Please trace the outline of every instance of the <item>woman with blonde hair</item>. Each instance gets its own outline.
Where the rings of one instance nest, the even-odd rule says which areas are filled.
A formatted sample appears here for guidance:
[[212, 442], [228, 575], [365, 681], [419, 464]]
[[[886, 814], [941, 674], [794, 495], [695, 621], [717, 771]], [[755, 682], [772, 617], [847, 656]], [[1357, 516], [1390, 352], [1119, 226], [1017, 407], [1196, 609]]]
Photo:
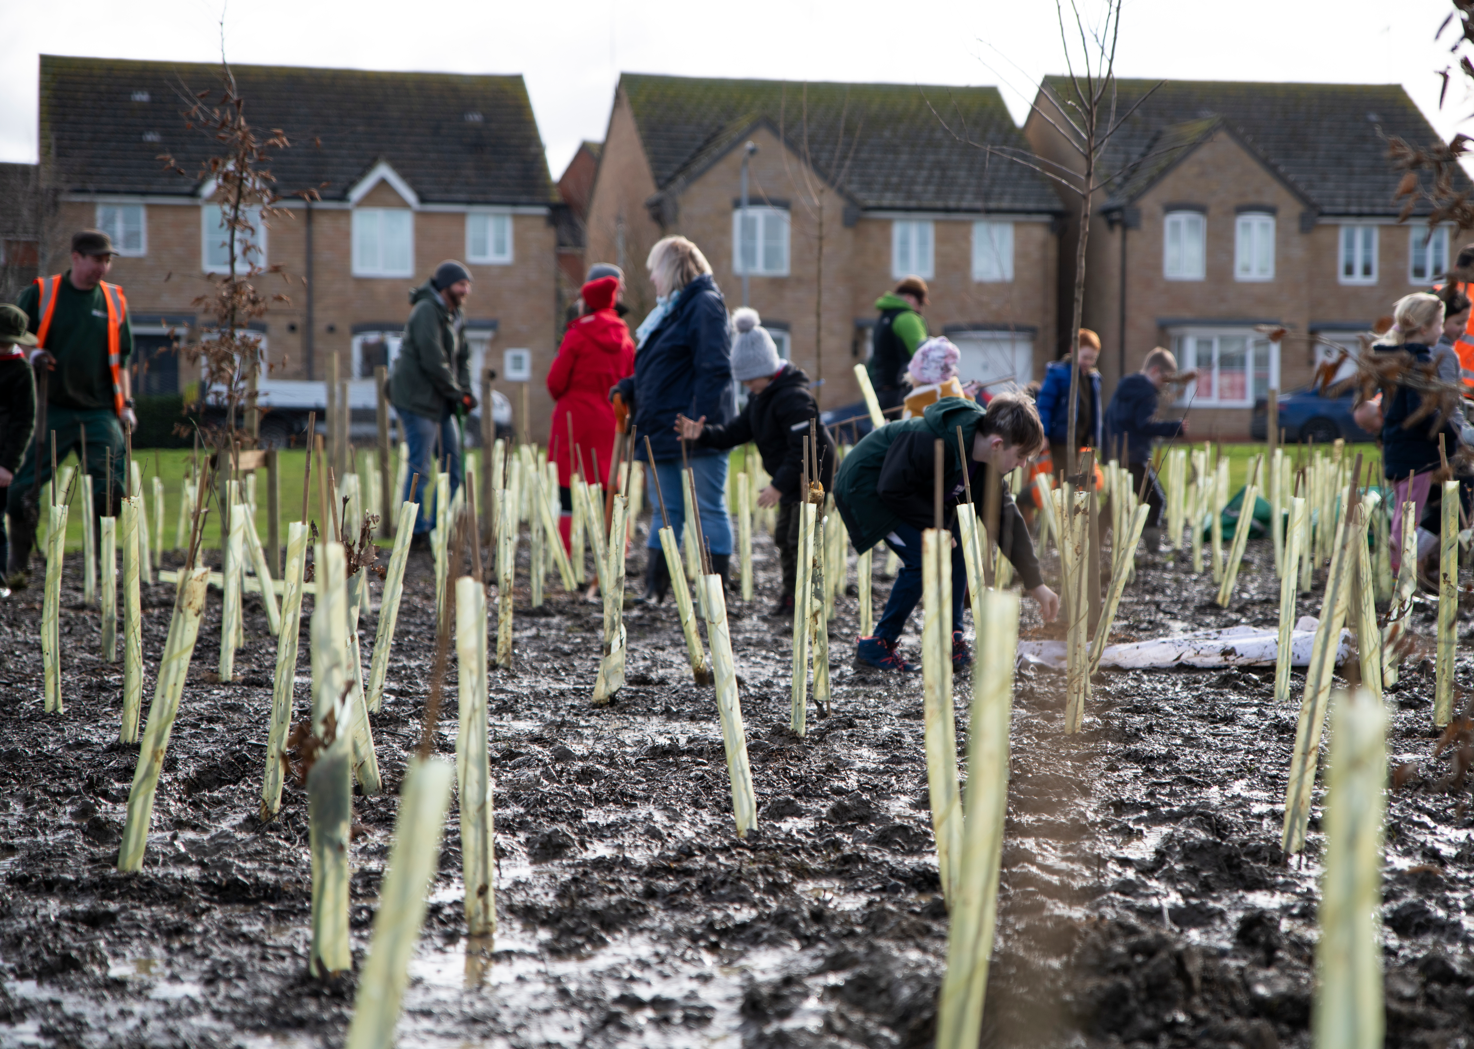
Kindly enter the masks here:
[[[1402, 382], [1384, 393], [1381, 435], [1385, 478], [1394, 483], [1396, 508], [1411, 499], [1416, 505], [1415, 521], [1422, 519], [1434, 473], [1440, 467], [1439, 434], [1444, 432], [1446, 449], [1452, 453], [1459, 435], [1447, 418], [1437, 411], [1416, 421], [1409, 421], [1422, 409], [1425, 395]], [[1431, 374], [1433, 361], [1431, 349], [1442, 333], [1445, 305], [1439, 297], [1428, 293], [1413, 293], [1396, 301], [1393, 327], [1372, 346], [1373, 353], [1406, 355], [1405, 368], [1424, 366]], [[1394, 513], [1390, 552], [1396, 569], [1402, 548], [1402, 513]], [[1438, 537], [1423, 527], [1418, 528], [1418, 559], [1421, 563], [1437, 546]]]
[[[679, 538], [685, 525], [681, 442], [674, 429], [678, 415], [723, 427], [738, 414], [731, 365], [732, 328], [722, 295], [714, 281], [709, 263], [696, 245], [682, 236], [669, 236], [654, 244], [646, 262], [657, 296], [656, 306], [637, 329], [634, 375], [618, 384], [639, 435], [635, 457], [646, 460], [645, 437], [649, 440], [669, 522]], [[694, 476], [701, 531], [710, 554], [712, 570], [726, 579], [733, 541], [725, 497], [728, 452], [710, 446], [692, 445], [687, 451]], [[660, 601], [668, 588], [669, 579], [656, 528], [651, 528], [647, 548], [645, 600]]]

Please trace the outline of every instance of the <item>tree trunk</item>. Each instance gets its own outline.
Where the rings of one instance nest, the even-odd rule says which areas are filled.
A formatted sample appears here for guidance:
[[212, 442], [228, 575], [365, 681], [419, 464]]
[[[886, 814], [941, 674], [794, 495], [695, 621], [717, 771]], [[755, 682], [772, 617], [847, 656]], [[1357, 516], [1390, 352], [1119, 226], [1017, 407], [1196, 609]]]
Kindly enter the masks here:
[[[1079, 333], [1082, 321], [1084, 288], [1086, 271], [1086, 253], [1092, 208], [1093, 183], [1095, 160], [1095, 126], [1092, 118], [1088, 123], [1081, 209], [1081, 224], [1077, 246], [1070, 336], [1071, 356], [1071, 378], [1067, 408], [1067, 430], [1066, 477], [1073, 477], [1077, 470], [1078, 445], [1077, 434], [1077, 411], [1081, 373], [1079, 357]], [[1096, 413], [1101, 410], [1097, 404]]]

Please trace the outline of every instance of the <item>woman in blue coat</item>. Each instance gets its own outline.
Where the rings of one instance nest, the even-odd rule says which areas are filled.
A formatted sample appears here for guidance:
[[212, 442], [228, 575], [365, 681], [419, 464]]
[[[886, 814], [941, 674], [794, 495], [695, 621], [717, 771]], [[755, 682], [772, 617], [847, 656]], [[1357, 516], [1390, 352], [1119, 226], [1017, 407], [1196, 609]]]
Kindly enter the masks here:
[[[696, 245], [684, 237], [670, 236], [656, 243], [646, 261], [657, 295], [657, 305], [636, 330], [635, 374], [618, 385], [625, 402], [632, 404], [632, 421], [639, 431], [635, 458], [646, 460], [645, 437], [649, 438], [669, 523], [681, 539], [684, 522], [681, 443], [674, 430], [678, 414], [695, 420], [705, 415], [708, 425], [726, 425], [738, 414], [731, 368], [731, 324], [724, 300], [711, 275], [711, 267]], [[712, 570], [726, 579], [732, 547], [731, 525], [724, 497], [729, 455], [723, 450], [692, 444], [687, 451], [694, 476], [701, 529], [709, 551]], [[649, 529], [645, 599], [661, 600], [670, 582], [660, 546], [657, 526]]]

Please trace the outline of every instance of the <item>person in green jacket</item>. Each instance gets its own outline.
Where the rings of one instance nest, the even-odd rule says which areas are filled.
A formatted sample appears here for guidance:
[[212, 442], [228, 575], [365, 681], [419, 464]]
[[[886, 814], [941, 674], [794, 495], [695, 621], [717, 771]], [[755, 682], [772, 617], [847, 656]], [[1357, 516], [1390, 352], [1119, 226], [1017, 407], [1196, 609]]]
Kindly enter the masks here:
[[907, 387], [902, 378], [913, 354], [928, 336], [926, 323], [918, 310], [928, 302], [928, 289], [924, 280], [916, 276], [908, 276], [897, 284], [892, 292], [881, 296], [875, 304], [880, 313], [873, 332], [871, 356], [865, 365], [882, 410], [898, 407], [903, 403]]
[[[462, 481], [461, 421], [477, 407], [469, 371], [469, 346], [463, 335], [464, 321], [462, 307], [471, 291], [471, 275], [461, 263], [451, 260], [441, 263], [431, 279], [411, 292], [412, 309], [389, 382], [388, 397], [399, 417], [408, 446], [409, 469], [403, 498], [407, 499], [414, 476], [418, 474], [420, 494], [425, 492], [433, 462], [444, 463], [449, 472], [452, 498]], [[425, 547], [432, 524], [431, 499], [422, 494], [412, 542]]]
[[[967, 581], [956, 515], [969, 483], [976, 503], [986, 504], [985, 468], [992, 467], [1001, 496], [997, 543], [1019, 574], [1024, 590], [1038, 602], [1045, 623], [1055, 619], [1060, 600], [1043, 581], [1029, 532], [1002, 478], [1045, 447], [1044, 431], [1032, 402], [1011, 394], [999, 394], [984, 409], [973, 401], [954, 397], [943, 398], [926, 407], [922, 416], [890, 423], [866, 435], [843, 460], [835, 477], [834, 498], [855, 549], [861, 553], [884, 541], [903, 563], [874, 635], [857, 639], [857, 665], [908, 672], [917, 668], [898, 653], [899, 638], [922, 593], [921, 552], [922, 532], [935, 526], [935, 444], [943, 441], [943, 526], [952, 530], [953, 664], [960, 670], [972, 661], [961, 627]], [[957, 435], [959, 427], [967, 456], [963, 461]]]
[[[39, 514], [37, 498], [51, 478], [50, 439], [54, 432], [58, 464], [80, 447], [85, 429], [87, 465], [97, 514], [113, 515], [126, 491], [124, 426], [132, 429], [136, 424], [127, 365], [133, 342], [125, 301], [117, 285], [103, 286], [115, 253], [107, 233], [91, 229], [77, 232], [72, 238], [71, 267], [64, 274], [40, 279], [20, 294], [17, 304], [26, 314], [29, 332], [37, 334], [40, 344], [30, 355], [33, 371], [46, 371], [45, 432], [37, 433], [10, 485], [6, 502], [10, 541], [6, 576], [11, 587], [24, 587]], [[110, 325], [117, 322], [119, 360], [116, 377], [109, 360]], [[111, 451], [113, 506], [106, 506], [108, 452]], [[49, 320], [44, 316], [43, 286], [55, 289]], [[117, 297], [110, 311], [108, 287]]]

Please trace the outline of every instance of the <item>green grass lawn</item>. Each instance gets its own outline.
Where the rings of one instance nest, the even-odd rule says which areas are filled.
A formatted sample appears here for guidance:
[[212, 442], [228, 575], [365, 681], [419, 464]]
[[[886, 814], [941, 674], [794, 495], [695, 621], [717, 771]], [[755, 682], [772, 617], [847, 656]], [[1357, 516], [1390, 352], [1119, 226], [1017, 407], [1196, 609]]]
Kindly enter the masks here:
[[[1246, 483], [1250, 458], [1256, 455], [1264, 455], [1268, 446], [1262, 443], [1219, 444], [1220, 453], [1228, 457], [1230, 474], [1230, 495]], [[1363, 456], [1363, 484], [1370, 477], [1381, 478], [1381, 449], [1373, 443], [1347, 445], [1344, 453], [1353, 463], [1357, 453]], [[1301, 445], [1287, 445], [1285, 451], [1293, 464], [1299, 455], [1308, 461], [1308, 451]], [[1173, 444], [1172, 448], [1186, 447], [1196, 450], [1204, 446], [1200, 442], [1191, 445]], [[1189, 478], [1191, 475], [1191, 453], [1189, 453]], [[1368, 474], [1369, 469], [1376, 472]]]

